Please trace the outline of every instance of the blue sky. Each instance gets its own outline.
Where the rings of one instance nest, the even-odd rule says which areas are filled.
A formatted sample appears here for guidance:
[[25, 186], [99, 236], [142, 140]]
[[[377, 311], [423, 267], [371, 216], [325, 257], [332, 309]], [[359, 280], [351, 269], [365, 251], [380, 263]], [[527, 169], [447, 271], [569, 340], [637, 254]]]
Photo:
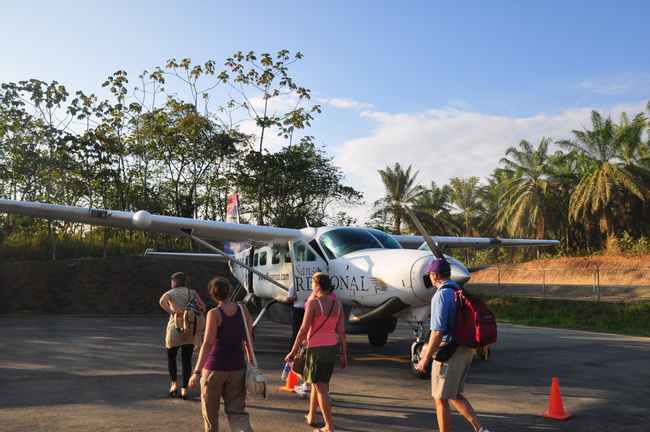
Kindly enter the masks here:
[[191, 58], [194, 65], [213, 59], [219, 66], [235, 52], [275, 53], [283, 48], [305, 56], [288, 71], [297, 83], [311, 90], [314, 103], [321, 104], [323, 110], [307, 133], [324, 147], [344, 173], [348, 184], [364, 193], [367, 206], [355, 210], [342, 208], [365, 222], [369, 205], [384, 194], [377, 171], [398, 162], [404, 167], [411, 165], [422, 185], [447, 184], [452, 177], [489, 176], [510, 147], [525, 139], [536, 145], [542, 137], [571, 138], [571, 130], [590, 126], [589, 115], [594, 108], [618, 121], [623, 110], [631, 116], [643, 111], [650, 97], [650, 58], [647, 54], [647, 19], [650, 15], [650, 2], [638, 0], [622, 1], [392, 1], [220, 1], [68, 1], [0, 1], [3, 23], [0, 27], [0, 82], [15, 82], [26, 79], [56, 80], [71, 91], [102, 94], [101, 83], [116, 70], [125, 70], [134, 84], [142, 70], [151, 70], [171, 59]]

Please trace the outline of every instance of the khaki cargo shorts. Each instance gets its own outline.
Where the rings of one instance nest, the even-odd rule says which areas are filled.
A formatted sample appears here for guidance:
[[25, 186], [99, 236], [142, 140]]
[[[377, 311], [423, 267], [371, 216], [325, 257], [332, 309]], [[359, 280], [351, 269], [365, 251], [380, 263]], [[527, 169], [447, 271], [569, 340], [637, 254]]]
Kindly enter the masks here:
[[433, 361], [431, 376], [432, 392], [432, 396], [437, 399], [450, 399], [455, 400], [457, 396], [463, 392], [464, 384], [472, 359], [474, 349], [462, 346], [458, 346], [452, 357], [445, 362]]

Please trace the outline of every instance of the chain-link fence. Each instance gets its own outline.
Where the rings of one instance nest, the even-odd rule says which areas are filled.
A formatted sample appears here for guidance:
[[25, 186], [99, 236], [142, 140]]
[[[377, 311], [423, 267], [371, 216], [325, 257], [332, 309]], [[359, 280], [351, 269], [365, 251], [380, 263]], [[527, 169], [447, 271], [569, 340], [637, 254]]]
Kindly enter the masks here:
[[593, 268], [546, 268], [541, 263], [539, 268], [519, 268], [505, 264], [494, 266], [473, 274], [470, 282], [466, 284], [466, 288], [471, 292], [552, 298], [605, 301], [650, 301], [650, 268], [609, 268], [597, 263]]

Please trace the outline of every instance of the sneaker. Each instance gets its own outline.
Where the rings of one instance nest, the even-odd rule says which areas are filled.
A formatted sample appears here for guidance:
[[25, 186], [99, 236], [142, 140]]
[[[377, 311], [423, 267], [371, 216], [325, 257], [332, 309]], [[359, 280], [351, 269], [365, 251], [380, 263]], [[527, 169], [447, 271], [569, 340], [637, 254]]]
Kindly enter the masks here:
[[301, 396], [305, 398], [309, 396], [311, 388], [303, 383], [302, 385], [297, 385], [294, 387], [294, 391]]
[[483, 427], [478, 431], [481, 432], [489, 432], [489, 430], [484, 427]]

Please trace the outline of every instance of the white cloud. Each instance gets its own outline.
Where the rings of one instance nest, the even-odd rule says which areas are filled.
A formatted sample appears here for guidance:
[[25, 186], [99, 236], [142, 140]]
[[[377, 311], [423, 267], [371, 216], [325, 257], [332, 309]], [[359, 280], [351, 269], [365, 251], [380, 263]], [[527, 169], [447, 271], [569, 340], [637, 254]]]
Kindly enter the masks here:
[[374, 105], [369, 103], [364, 103], [345, 98], [326, 98], [319, 101], [322, 103], [327, 104], [332, 106], [336, 108], [351, 109], [359, 110], [362, 109], [371, 109]]
[[579, 87], [586, 90], [599, 94], [608, 95], [637, 94], [646, 94], [650, 89], [650, 74], [638, 72], [628, 72], [615, 77], [607, 78], [589, 78], [580, 83]]
[[448, 105], [453, 108], [468, 111], [472, 110], [473, 108], [472, 104], [468, 102], [458, 99], [452, 99], [448, 101]]
[[[523, 138], [535, 146], [544, 137], [551, 138], [555, 141], [572, 137], [571, 131], [590, 127], [590, 108], [568, 110], [556, 115], [539, 114], [529, 118], [497, 116], [448, 108], [417, 113], [393, 113], [364, 111], [361, 116], [375, 121], [377, 126], [370, 135], [357, 139], [345, 141], [342, 145], [331, 148], [335, 164], [345, 172], [347, 183], [364, 193], [366, 208], [347, 211], [363, 223], [369, 215], [369, 207], [385, 193], [378, 171], [399, 163], [405, 169], [412, 165], [412, 173], [419, 171], [420, 184], [427, 187], [434, 181], [439, 186], [449, 183], [450, 178], [478, 176], [483, 181], [490, 176], [509, 147], [516, 147]], [[616, 107], [605, 113], [617, 122], [621, 111], [635, 114], [644, 110], [645, 103]]]

